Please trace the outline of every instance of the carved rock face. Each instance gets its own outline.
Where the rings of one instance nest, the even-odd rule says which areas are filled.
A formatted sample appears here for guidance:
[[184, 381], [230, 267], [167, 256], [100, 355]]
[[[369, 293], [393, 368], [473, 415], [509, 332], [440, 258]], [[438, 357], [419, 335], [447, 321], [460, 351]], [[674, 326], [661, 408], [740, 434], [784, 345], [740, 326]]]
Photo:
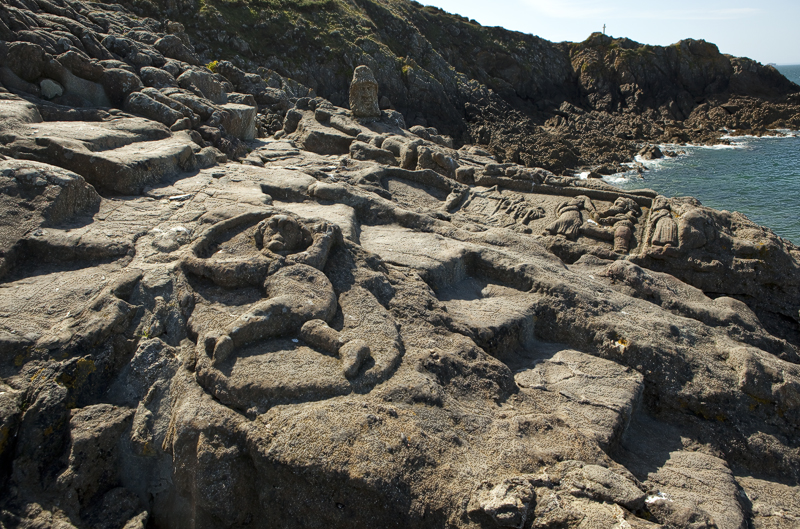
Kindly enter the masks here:
[[275, 252], [285, 252], [290, 253], [306, 247], [311, 243], [311, 233], [294, 218], [286, 215], [275, 215], [260, 223], [257, 228], [257, 240], [263, 247]]
[[366, 66], [360, 66], [356, 68], [351, 84], [349, 98], [350, 107], [354, 117], [361, 118], [381, 117], [378, 101], [378, 84], [370, 68]]
[[620, 254], [624, 254], [628, 252], [630, 248], [630, 244], [633, 234], [633, 224], [628, 221], [622, 221], [616, 225], [614, 233], [614, 251]]

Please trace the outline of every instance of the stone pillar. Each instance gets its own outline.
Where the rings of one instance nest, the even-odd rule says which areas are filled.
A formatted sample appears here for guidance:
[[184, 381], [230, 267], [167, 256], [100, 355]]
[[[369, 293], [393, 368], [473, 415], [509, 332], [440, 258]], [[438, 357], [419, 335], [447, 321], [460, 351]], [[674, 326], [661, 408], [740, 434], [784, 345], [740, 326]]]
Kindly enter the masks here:
[[362, 65], [356, 68], [351, 84], [350, 89], [349, 98], [350, 108], [355, 118], [379, 118], [381, 115], [378, 102], [378, 84], [370, 68]]

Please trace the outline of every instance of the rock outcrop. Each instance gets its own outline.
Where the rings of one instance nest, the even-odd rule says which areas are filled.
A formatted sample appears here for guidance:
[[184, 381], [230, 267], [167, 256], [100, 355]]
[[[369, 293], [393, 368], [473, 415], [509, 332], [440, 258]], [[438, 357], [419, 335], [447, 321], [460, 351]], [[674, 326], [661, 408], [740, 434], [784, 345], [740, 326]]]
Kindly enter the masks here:
[[772, 128], [800, 128], [798, 88], [772, 67], [722, 53], [710, 42], [688, 39], [669, 46], [652, 46], [596, 33], [580, 43], [552, 43], [532, 35], [480, 26], [477, 22], [414, 2], [359, 0], [356, 7], [341, 0], [326, 0], [310, 10], [289, 2], [285, 5], [259, 4], [248, 11], [217, 0], [177, 2], [181, 5], [123, 0], [141, 15], [182, 20], [203, 62], [228, 60], [247, 70], [270, 69], [301, 82], [338, 106], [347, 107], [353, 69], [366, 64], [381, 82], [380, 110], [394, 109], [402, 113], [408, 126], [432, 127], [453, 138], [456, 144], [482, 144], [500, 161], [545, 168], [562, 175], [577, 167], [607, 175], [621, 170], [621, 163], [632, 161], [644, 144], [677, 143], [718, 143], [728, 133], [764, 134]]
[[[466, 84], [486, 103], [462, 122], [466, 137], [419, 121], [384, 69], [371, 66], [383, 88], [369, 97], [369, 120], [271, 70], [252, 73], [226, 60], [201, 68], [205, 51], [180, 23], [141, 17], [119, 5], [60, 0], [17, 0], [0, 5], [0, 357], [0, 523], [5, 527], [127, 528], [312, 527], [636, 527], [704, 528], [790, 527], [800, 518], [800, 249], [741, 215], [707, 208], [694, 199], [662, 197], [650, 190], [622, 191], [599, 178], [579, 179], [549, 169], [584, 159], [557, 146], [570, 133], [596, 137], [641, 117], [697, 80], [725, 82], [730, 94], [751, 94], [742, 107], [694, 107], [686, 120], [743, 120], [761, 104], [760, 122], [777, 106], [796, 119], [790, 87], [758, 65], [723, 57], [701, 42], [652, 54], [707, 56], [716, 68], [684, 71], [681, 89], [665, 85], [670, 76], [641, 81], [643, 111], [625, 113], [628, 99], [614, 88], [617, 74], [627, 79], [640, 48], [599, 37], [574, 47], [531, 42], [560, 52], [548, 77], [527, 76], [501, 57], [477, 54], [477, 63], [540, 92], [558, 91], [558, 71], [597, 60], [602, 87], [579, 81], [591, 108], [562, 101], [563, 113], [544, 127], [569, 131], [552, 141], [531, 127], [531, 141], [552, 146], [543, 168], [524, 150], [497, 155], [501, 130], [523, 139], [528, 124], [511, 131], [503, 123], [524, 113], [474, 79]], [[433, 89], [446, 116], [448, 74], [436, 78], [411, 65], [406, 74]], [[226, 41], [243, 55], [254, 54], [247, 31]], [[443, 15], [411, 5], [418, 29]], [[475, 25], [462, 21], [446, 30], [468, 42]], [[370, 17], [408, 4], [362, 3]], [[192, 12], [194, 2], [168, 1], [172, 11]], [[414, 53], [424, 48], [434, 69], [437, 53], [418, 40]], [[489, 141], [464, 142], [474, 132]]]

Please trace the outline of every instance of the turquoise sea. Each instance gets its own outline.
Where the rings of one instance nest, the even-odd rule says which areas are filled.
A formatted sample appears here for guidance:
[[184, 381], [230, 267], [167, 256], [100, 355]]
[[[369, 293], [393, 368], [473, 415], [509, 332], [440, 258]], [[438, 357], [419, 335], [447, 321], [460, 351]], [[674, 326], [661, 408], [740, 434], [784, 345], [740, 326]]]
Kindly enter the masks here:
[[[687, 151], [685, 156], [645, 163], [651, 169], [643, 174], [644, 180], [633, 174], [605, 177], [609, 182], [627, 189], [647, 187], [668, 196], [693, 196], [709, 207], [741, 212], [757, 223], [769, 227], [778, 235], [800, 246], [800, 132], [789, 132], [787, 137], [755, 138], [751, 137], [733, 138], [731, 146], [699, 147], [675, 147]], [[800, 65], [776, 67], [790, 79], [800, 85]]]

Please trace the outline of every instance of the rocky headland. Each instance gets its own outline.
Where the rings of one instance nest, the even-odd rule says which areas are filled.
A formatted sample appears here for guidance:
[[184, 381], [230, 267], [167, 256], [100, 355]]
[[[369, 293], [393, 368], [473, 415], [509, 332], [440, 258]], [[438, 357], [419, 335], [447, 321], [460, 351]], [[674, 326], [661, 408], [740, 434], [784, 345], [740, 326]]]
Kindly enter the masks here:
[[551, 43], [404, 1], [266, 0], [259, 2], [4, 0], [0, 5], [0, 527], [106, 529], [257, 527], [648, 528], [786, 528], [800, 525], [800, 249], [738, 213], [709, 209], [693, 198], [620, 190], [597, 178], [575, 178], [575, 172], [614, 173], [635, 157], [660, 157], [659, 143], [717, 143], [723, 135], [800, 128], [800, 89], [769, 66], [725, 55], [703, 40], [659, 48], [596, 34], [581, 43]]

